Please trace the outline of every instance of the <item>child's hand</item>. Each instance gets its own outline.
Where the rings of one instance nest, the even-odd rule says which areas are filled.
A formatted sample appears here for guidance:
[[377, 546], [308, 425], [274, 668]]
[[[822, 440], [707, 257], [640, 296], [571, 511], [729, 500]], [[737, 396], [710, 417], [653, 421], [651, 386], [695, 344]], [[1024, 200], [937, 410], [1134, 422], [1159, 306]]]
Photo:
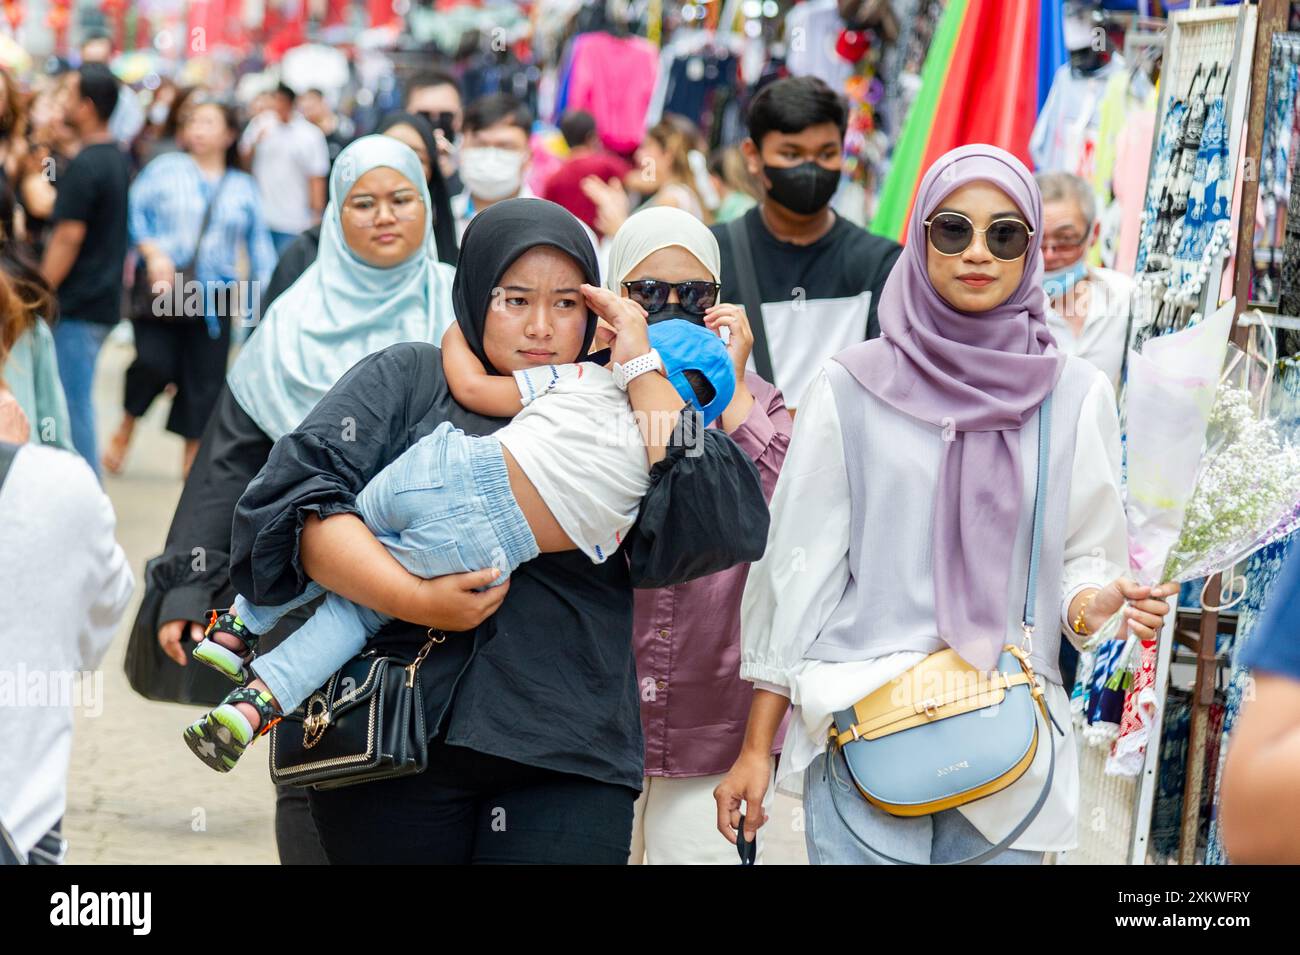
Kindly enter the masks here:
[[612, 341], [613, 359], [623, 364], [650, 351], [648, 334], [647, 313], [640, 305], [630, 299], [621, 298], [609, 290], [586, 284], [582, 284], [581, 288], [588, 305], [598, 317], [597, 335], [601, 335], [600, 320], [604, 321], [613, 331]]

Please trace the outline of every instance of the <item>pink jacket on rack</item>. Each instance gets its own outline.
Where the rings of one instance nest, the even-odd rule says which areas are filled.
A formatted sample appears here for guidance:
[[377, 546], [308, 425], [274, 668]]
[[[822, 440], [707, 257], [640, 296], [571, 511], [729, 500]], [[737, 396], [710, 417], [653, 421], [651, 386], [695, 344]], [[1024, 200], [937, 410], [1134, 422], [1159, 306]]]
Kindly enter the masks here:
[[605, 146], [615, 152], [628, 154], [640, 144], [644, 135], [646, 115], [658, 76], [658, 51], [646, 38], [634, 36], [619, 38], [603, 33], [589, 33], [577, 36], [573, 42], [566, 110], [586, 110], [592, 115]]

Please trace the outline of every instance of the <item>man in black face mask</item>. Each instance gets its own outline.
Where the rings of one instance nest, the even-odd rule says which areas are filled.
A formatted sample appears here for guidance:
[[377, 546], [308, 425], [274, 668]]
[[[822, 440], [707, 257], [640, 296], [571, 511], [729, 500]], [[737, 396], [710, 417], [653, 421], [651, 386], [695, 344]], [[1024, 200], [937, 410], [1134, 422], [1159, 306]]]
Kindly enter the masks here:
[[895, 241], [873, 235], [837, 215], [829, 206], [840, 180], [847, 115], [845, 104], [828, 85], [815, 77], [796, 77], [770, 83], [753, 99], [748, 114], [749, 138], [740, 145], [750, 174], [765, 187], [763, 201], [740, 218], [712, 228], [721, 247], [723, 284], [720, 301], [744, 303], [756, 341], [751, 361], [757, 372], [782, 390], [792, 410], [822, 362], [847, 346], [879, 334], [875, 308], [886, 278], [902, 248]]

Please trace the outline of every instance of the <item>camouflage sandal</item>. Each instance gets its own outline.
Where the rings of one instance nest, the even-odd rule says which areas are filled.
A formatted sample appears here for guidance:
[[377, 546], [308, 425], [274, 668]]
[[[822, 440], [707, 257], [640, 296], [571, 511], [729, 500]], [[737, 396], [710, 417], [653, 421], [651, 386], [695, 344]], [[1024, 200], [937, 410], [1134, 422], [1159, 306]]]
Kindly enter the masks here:
[[[239, 617], [228, 612], [210, 610], [208, 623], [204, 633], [204, 638], [193, 651], [194, 658], [220, 672], [229, 679], [242, 686], [252, 678], [249, 666], [254, 658], [259, 636], [252, 633]], [[224, 646], [212, 637], [215, 632], [230, 634], [239, 640], [245, 648], [242, 653]]]
[[[229, 772], [255, 738], [265, 734], [283, 716], [276, 707], [270, 692], [255, 690], [249, 687], [241, 687], [232, 691], [218, 706], [185, 729], [183, 735], [185, 742], [198, 758], [210, 767], [220, 772]], [[247, 719], [236, 707], [236, 703], [249, 703], [257, 709], [261, 722], [256, 732]]]

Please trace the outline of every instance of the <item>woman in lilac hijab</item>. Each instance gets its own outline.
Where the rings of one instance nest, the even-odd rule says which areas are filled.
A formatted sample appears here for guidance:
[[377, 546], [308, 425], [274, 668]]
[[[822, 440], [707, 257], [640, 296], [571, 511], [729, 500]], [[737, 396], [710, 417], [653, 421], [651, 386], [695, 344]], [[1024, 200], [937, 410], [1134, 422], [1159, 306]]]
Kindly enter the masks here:
[[[882, 863], [863, 841], [896, 859], [919, 864], [958, 862], [1001, 845], [990, 862], [1031, 864], [1076, 846], [1079, 784], [1072, 732], [1041, 731], [1036, 758], [1021, 778], [998, 793], [933, 815], [905, 818], [885, 814], [852, 790], [839, 754], [840, 815], [832, 805], [825, 743], [833, 715], [947, 646], [979, 670], [993, 669], [1005, 643], [1021, 644], [1035, 497], [1044, 494], [1042, 545], [1033, 604], [1036, 618], [1030, 657], [1056, 724], [1070, 728], [1069, 699], [1057, 663], [1062, 635], [1079, 644], [1121, 606], [1136, 637], [1154, 640], [1176, 586], [1140, 587], [1126, 578], [1127, 538], [1120, 493], [1119, 428], [1112, 387], [1096, 368], [1058, 352], [1045, 323], [1040, 247], [1041, 197], [1031, 173], [1009, 152], [983, 144], [961, 147], [940, 158], [920, 183], [904, 249], [884, 288], [879, 308], [881, 338], [848, 348], [824, 365], [803, 397], [792, 443], [771, 503], [772, 520], [766, 555], [752, 567], [742, 605], [742, 676], [756, 685], [742, 754], [716, 792], [720, 833], [735, 842], [741, 806], [760, 807], [769, 777], [760, 759], [788, 708], [794, 706], [776, 781], [778, 790], [805, 799], [805, 835], [811, 862]], [[1038, 487], [1039, 408], [1051, 394], [1046, 485]], [[763, 825], [761, 810], [745, 816], [747, 839]], [[1056, 749], [1055, 770], [1047, 787], [1050, 744]]]

